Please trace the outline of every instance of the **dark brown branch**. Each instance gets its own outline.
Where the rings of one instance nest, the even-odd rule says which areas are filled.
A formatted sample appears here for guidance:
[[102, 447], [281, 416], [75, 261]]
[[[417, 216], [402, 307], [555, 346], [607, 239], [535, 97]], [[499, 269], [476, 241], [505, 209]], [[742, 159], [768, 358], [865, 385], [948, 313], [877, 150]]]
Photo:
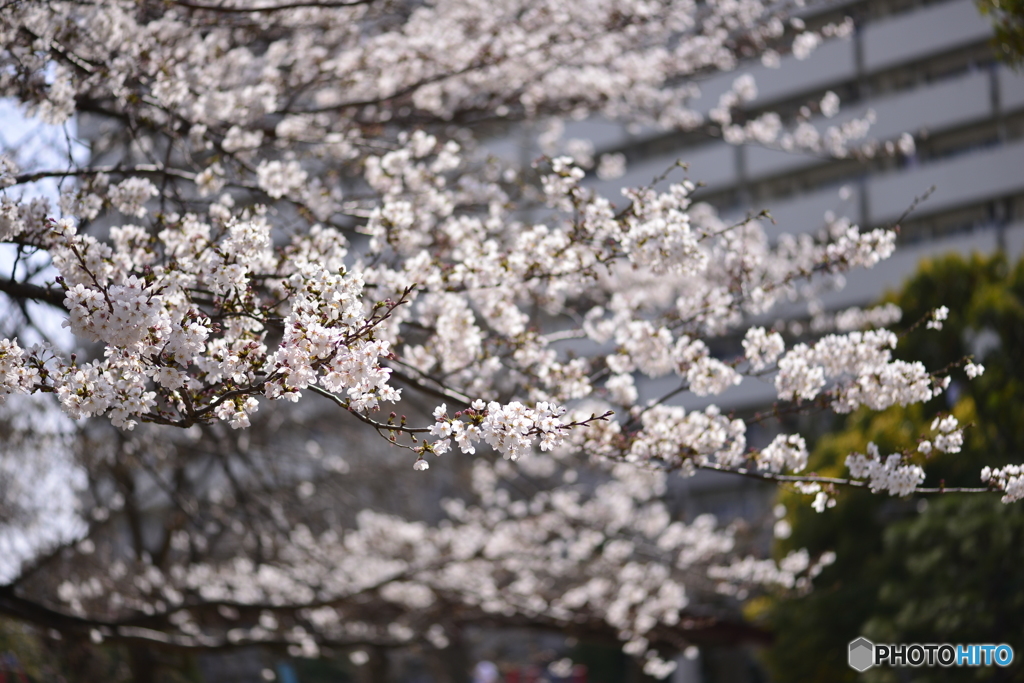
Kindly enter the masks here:
[[313, 8], [332, 9], [352, 7], [369, 4], [375, 0], [353, 0], [345, 2], [326, 0], [303, 0], [271, 5], [263, 5], [251, 7], [237, 6], [212, 5], [190, 2], [186, 0], [169, 0], [172, 4], [190, 9], [222, 13], [267, 13], [302, 8]]
[[421, 428], [409, 427], [402, 424], [383, 423], [379, 422], [352, 408], [347, 400], [343, 399], [328, 391], [318, 386], [310, 384], [307, 389], [326, 398], [327, 398], [350, 413], [359, 420], [373, 427], [379, 432], [399, 432], [412, 434], [415, 433], [430, 433], [430, 428]]
[[388, 366], [393, 376], [415, 389], [431, 396], [447, 401], [451, 401], [462, 408], [466, 408], [470, 406], [472, 399], [432, 378], [421, 374], [422, 377], [438, 384], [439, 388], [432, 387], [424, 383], [410, 374], [395, 367], [395, 363], [400, 363], [407, 368], [414, 369], [396, 358]]
[[49, 304], [65, 311], [63, 303], [65, 297], [63, 291], [59, 288], [51, 288], [38, 285], [20, 282], [14, 280], [0, 279], [0, 292], [18, 300], [33, 300]]
[[195, 181], [195, 174], [154, 164], [142, 164], [133, 166], [125, 166], [115, 165], [90, 167], [78, 169], [56, 170], [46, 170], [20, 174], [15, 178], [16, 184], [33, 182], [47, 178], [57, 178], [87, 176], [102, 174], [144, 175], [152, 174], [177, 177], [189, 181]]
[[[855, 488], [869, 488], [870, 481], [812, 475], [785, 475], [739, 467], [729, 467], [713, 463], [706, 463], [702, 464], [694, 463], [700, 469], [704, 469], [743, 476], [764, 481], [776, 483], [816, 483]], [[911, 493], [930, 494], [957, 493], [1003, 493], [996, 489], [985, 487], [972, 488], [968, 487], [918, 487]]]

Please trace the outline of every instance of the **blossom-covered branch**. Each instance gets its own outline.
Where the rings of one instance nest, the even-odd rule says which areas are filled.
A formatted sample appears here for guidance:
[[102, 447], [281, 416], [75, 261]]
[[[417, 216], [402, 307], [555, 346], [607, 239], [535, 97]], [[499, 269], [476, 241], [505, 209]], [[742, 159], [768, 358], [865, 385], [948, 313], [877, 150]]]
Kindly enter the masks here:
[[[149, 639], [182, 647], [287, 642], [296, 654], [314, 654], [321, 645], [444, 643], [455, 635], [445, 620], [476, 623], [494, 615], [559, 629], [581, 624], [617, 638], [657, 676], [669, 673], [669, 652], [700, 636], [684, 625], [726, 622], [724, 600], [753, 585], [801, 589], [827, 561], [798, 554], [777, 563], [740, 557], [733, 530], [705, 517], [683, 522], [658, 499], [669, 474], [711, 469], [798, 487], [826, 510], [840, 485], [899, 495], [952, 490], [925, 484], [920, 461], [933, 449], [956, 453], [964, 436], [949, 415], [896, 453], [849, 454], [849, 477], [805, 475], [808, 448], [802, 435], [783, 433], [756, 445], [749, 426], [813, 410], [845, 413], [929, 402], [947, 390], [952, 371], [898, 358], [893, 311], [853, 312], [824, 321], [810, 337], [771, 329], [772, 317], [892, 255], [898, 226], [860, 228], [843, 219], [769, 240], [761, 213], [728, 223], [698, 197], [702, 169], [679, 162], [649, 184], [604, 197], [591, 181], [621, 171], [624, 156], [596, 159], [584, 141], [530, 161], [502, 157], [499, 140], [524, 122], [595, 117], [833, 156], [854, 154], [870, 129], [868, 118], [817, 131], [807, 118], [748, 111], [757, 83], [743, 75], [710, 107], [698, 102], [699, 81], [759, 54], [767, 64], [850, 35], [849, 19], [809, 30], [787, 3], [585, 2], [217, 2], [119, 0], [95, 4], [55, 1], [7, 4], [0, 12], [0, 95], [18, 103], [27, 118], [63, 134], [63, 153], [42, 161], [15, 147], [0, 149], [0, 242], [8, 246], [0, 289], [12, 306], [0, 335], [0, 393], [13, 424], [20, 414], [45, 414], [62, 448], [41, 448], [43, 422], [32, 423], [2, 462], [33, 462], [19, 453], [43, 453], [76, 476], [66, 522], [23, 544], [1, 578], [0, 610], [50, 626], [95, 630], [95, 638]], [[472, 491], [447, 503], [444, 522], [372, 509], [308, 520], [303, 515], [351, 466], [297, 435], [325, 405], [365, 432], [423, 483], [431, 458], [473, 480]], [[761, 383], [774, 391], [775, 409], [743, 420], [714, 405], [734, 387]], [[1021, 498], [1020, 471], [984, 470], [988, 489]], [[829, 119], [840, 106], [831, 92], [811, 105]], [[113, 519], [124, 519], [132, 551], [116, 541]], [[360, 449], [382, 469], [389, 456], [359, 441]], [[146, 514], [160, 518], [159, 532], [147, 537]], [[962, 370], [972, 380], [985, 369], [969, 361]], [[366, 475], [352, 497], [382, 478]], [[941, 308], [921, 333], [942, 325]]]

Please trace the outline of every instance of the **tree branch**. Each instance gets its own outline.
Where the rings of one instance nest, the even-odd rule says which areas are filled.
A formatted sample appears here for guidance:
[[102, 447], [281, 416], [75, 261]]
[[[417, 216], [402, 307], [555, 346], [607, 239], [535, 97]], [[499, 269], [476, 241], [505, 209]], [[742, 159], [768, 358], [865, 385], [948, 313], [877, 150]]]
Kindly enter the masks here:
[[312, 8], [331, 9], [352, 7], [371, 4], [376, 0], [353, 0], [346, 2], [327, 0], [302, 0], [295, 2], [290, 2], [274, 5], [263, 5], [252, 7], [216, 5], [209, 5], [191, 2], [187, 0], [167, 0], [172, 4], [194, 10], [206, 11], [222, 13], [268, 13], [303, 8]]
[[[694, 463], [699, 469], [703, 469], [738, 475], [763, 481], [777, 483], [816, 483], [855, 488], [869, 488], [870, 481], [812, 475], [785, 475], [739, 467], [729, 467], [713, 463], [706, 463], [702, 464]], [[914, 489], [912, 493], [931, 494], [960, 493], [1004, 493], [999, 490], [987, 487], [919, 487]]]
[[33, 284], [20, 282], [14, 280], [0, 279], [0, 292], [19, 300], [34, 300], [49, 304], [64, 311], [64, 292], [59, 288], [51, 288]]

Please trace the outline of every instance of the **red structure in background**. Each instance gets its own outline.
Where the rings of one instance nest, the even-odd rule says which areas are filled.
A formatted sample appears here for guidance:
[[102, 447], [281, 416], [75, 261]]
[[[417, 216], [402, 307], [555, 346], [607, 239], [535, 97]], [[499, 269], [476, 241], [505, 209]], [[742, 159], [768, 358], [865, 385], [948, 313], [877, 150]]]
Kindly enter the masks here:
[[14, 654], [10, 653], [0, 654], [0, 683], [30, 683], [30, 680]]

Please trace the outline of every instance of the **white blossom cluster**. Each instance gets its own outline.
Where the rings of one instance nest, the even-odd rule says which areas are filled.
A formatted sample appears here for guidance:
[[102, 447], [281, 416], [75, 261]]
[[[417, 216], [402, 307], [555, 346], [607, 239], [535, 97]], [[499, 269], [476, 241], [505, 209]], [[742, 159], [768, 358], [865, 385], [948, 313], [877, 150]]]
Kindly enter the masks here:
[[[814, 499], [811, 504], [812, 509], [819, 513], [823, 513], [827, 509], [837, 506], [837, 500], [827, 491], [825, 491], [820, 483], [812, 481], [808, 482], [801, 482], [799, 481], [794, 484], [796, 490], [805, 495], [815, 495]], [[785, 522], [787, 530], [789, 525], [784, 519], [779, 522]]]
[[1001, 502], [1008, 503], [1014, 502], [1024, 499], [1024, 468], [1019, 465], [1008, 465], [1000, 468], [983, 467], [981, 471], [981, 481], [1004, 492]]
[[825, 509], [834, 507], [837, 503], [836, 499], [830, 496], [825, 491], [819, 491], [815, 493], [815, 498], [811, 505], [814, 510], [820, 514], [825, 511]]
[[964, 367], [965, 373], [969, 379], [975, 379], [983, 374], [984, 374], [985, 369], [983, 365], [969, 362]]
[[800, 472], [807, 464], [808, 454], [805, 441], [800, 435], [777, 435], [770, 444], [759, 452], [756, 457], [759, 468], [768, 470], [777, 473], [786, 470], [793, 472]]
[[822, 333], [830, 331], [847, 332], [869, 328], [887, 327], [899, 322], [902, 318], [902, 310], [894, 304], [888, 303], [868, 309], [857, 307], [848, 308], [831, 315], [821, 311], [816, 311], [810, 325], [812, 331], [816, 333]]
[[108, 195], [109, 200], [117, 210], [126, 215], [141, 218], [145, 216], [148, 211], [144, 204], [150, 199], [158, 194], [158, 190], [150, 180], [133, 176], [110, 188]]
[[[688, 607], [733, 583], [747, 588], [757, 583], [756, 577], [705, 577], [709, 563], [731, 561], [736, 542], [730, 529], [719, 527], [714, 517], [705, 514], [688, 523], [674, 521], [659, 496], [664, 492], [666, 475], [619, 464], [597, 488], [568, 485], [524, 498], [511, 496], [507, 484], [517, 479], [519, 470], [499, 459], [494, 465], [478, 460], [472, 471], [476, 505], [453, 499], [445, 502], [446, 520], [434, 526], [364, 509], [350, 527], [317, 533], [302, 525], [280, 532], [283, 552], [258, 566], [244, 556], [189, 564], [184, 561], [203, 535], [177, 531], [171, 541], [175, 561], [168, 567], [117, 559], [103, 577], [65, 578], [56, 595], [72, 614], [87, 615], [99, 603], [119, 611], [138, 610], [154, 619], [167, 617], [181, 643], [220, 643], [208, 615], [197, 607], [196, 598], [218, 605], [216, 620], [231, 623], [223, 641], [235, 645], [283, 642], [293, 656], [316, 656], [323, 644], [372, 643], [391, 645], [425, 641], [442, 651], [450, 644], [446, 632], [456, 604], [461, 617], [482, 620], [515, 613], [537, 624], [563, 627], [586, 615], [622, 638], [625, 650], [666, 671], [671, 669], [652, 646], [668, 629], [694, 629]], [[520, 463], [533, 478], [566, 475], [550, 456], [536, 456]], [[804, 570], [792, 561], [781, 562], [789, 577]], [[285, 606], [306, 604], [295, 618]], [[258, 615], [242, 619], [242, 612], [259, 606]]]
[[0, 388], [0, 402], [4, 401], [7, 396], [14, 393], [29, 394], [39, 382], [38, 369], [27, 366], [24, 361], [25, 351], [18, 345], [16, 340], [2, 339], [0, 343], [0, 374], [4, 378]]
[[[63, 274], [64, 304], [70, 314], [65, 324], [79, 337], [105, 344], [109, 350], [103, 360], [68, 364], [58, 356], [8, 354], [26, 369], [11, 372], [27, 372], [27, 366], [46, 367], [34, 388], [54, 390], [72, 418], [108, 412], [118, 425], [131, 429], [139, 418], [161, 421], [153, 412], [159, 392], [188, 421], [215, 416], [241, 428], [258, 405], [253, 394], [297, 399], [301, 390], [317, 381], [329, 391], [347, 393], [355, 411], [376, 407], [378, 400], [396, 401], [399, 393], [386, 384], [389, 371], [379, 365], [379, 357], [389, 355], [388, 342], [370, 338], [379, 319], [361, 298], [362, 280], [340, 271], [332, 274], [316, 261], [306, 237], [297, 240], [284, 258], [272, 252], [268, 224], [261, 216], [232, 221], [220, 229], [186, 215], [160, 233], [154, 241], [141, 227], [124, 226], [111, 230], [112, 245], [79, 233], [68, 218], [54, 225], [51, 250], [54, 263]], [[252, 292], [248, 282], [253, 271], [276, 275], [271, 290], [282, 303], [276, 310], [265, 308]], [[256, 314], [243, 319], [239, 314], [253, 311], [283, 317], [284, 336], [273, 353], [263, 344], [268, 329]], [[209, 313], [200, 309], [191, 297], [196, 289], [210, 290], [218, 298], [213, 317], [224, 316], [218, 335]], [[195, 393], [205, 387], [218, 387], [214, 394]], [[131, 272], [140, 266], [149, 269], [144, 277]], [[171, 258], [158, 262], [160, 251]]]
[[626, 456], [627, 461], [642, 463], [651, 462], [683, 467], [686, 472], [693, 472], [696, 465], [714, 462], [727, 466], [734, 466], [743, 462], [746, 443], [746, 426], [743, 421], [723, 416], [717, 407], [712, 406], [704, 410], [687, 413], [682, 408], [667, 406], [654, 406], [643, 413], [641, 420], [642, 428], [636, 435]]
[[853, 453], [846, 458], [846, 465], [854, 479], [868, 479], [868, 485], [872, 492], [888, 491], [890, 495], [908, 496], [924, 481], [925, 475], [924, 470], [918, 465], [905, 464], [901, 454], [892, 454], [883, 459], [875, 443], [868, 443], [867, 454]]
[[285, 163], [276, 160], [272, 161], [263, 160], [257, 170], [257, 180], [260, 188], [264, 190], [271, 198], [278, 199], [303, 185], [308, 175], [297, 162], [293, 161]]
[[752, 327], [746, 332], [743, 342], [744, 351], [753, 371], [760, 371], [775, 363], [785, 349], [784, 341], [778, 332], [767, 333], [763, 327]]
[[[652, 378], [675, 373], [688, 391], [700, 396], [718, 395], [743, 380], [736, 363], [714, 356], [700, 333], [720, 334], [741, 325], [747, 312], [764, 312], [809, 273], [872, 265], [892, 250], [891, 233], [840, 225], [826, 242], [784, 240], [772, 250], [756, 222], [728, 229], [705, 207], [691, 207], [689, 181], [660, 192], [645, 188], [628, 192], [629, 210], [615, 215], [609, 202], [580, 188], [581, 173], [569, 158], [554, 159], [544, 185], [555, 214], [547, 223], [506, 226], [502, 207], [510, 199], [501, 185], [452, 188], [446, 175], [466, 166], [458, 145], [421, 132], [400, 138], [398, 149], [367, 158], [365, 180], [381, 193], [381, 204], [367, 215], [368, 253], [351, 254], [347, 239], [320, 224], [275, 246], [270, 213], [260, 206], [237, 213], [229, 195], [214, 202], [205, 218], [194, 213], [170, 216], [155, 237], [133, 224], [112, 228], [109, 243], [79, 232], [69, 218], [52, 223], [43, 241], [61, 274], [72, 332], [109, 347], [106, 359], [72, 364], [53, 356], [37, 390], [53, 390], [73, 417], [109, 413], [118, 425], [130, 428], [139, 420], [185, 425], [216, 419], [244, 428], [259, 405], [256, 395], [297, 400], [311, 385], [336, 397], [350, 410], [364, 414], [401, 398], [388, 382], [396, 367], [408, 368], [420, 382], [440, 383], [454, 395], [483, 397], [459, 419], [434, 422], [432, 452], [445, 453], [453, 439], [468, 454], [480, 440], [515, 460], [533, 448], [552, 449], [579, 422], [561, 423], [565, 403], [588, 398], [602, 364], [613, 372], [604, 387], [614, 401], [628, 407], [638, 398], [633, 372]], [[827, 336], [810, 347], [801, 343], [786, 351], [782, 335], [754, 326], [744, 335], [744, 351], [752, 372], [776, 371], [775, 385], [782, 400], [812, 400], [828, 388], [836, 411], [926, 401], [943, 388], [920, 364], [890, 359], [896, 336], [884, 330]], [[675, 408], [656, 406], [641, 413], [643, 428], [618, 445], [618, 456], [640, 461], [738, 466], [744, 460], [745, 426], [711, 410], [675, 417]], [[587, 311], [578, 336], [617, 344], [613, 354], [567, 358], [548, 337], [529, 330], [531, 305], [554, 311], [585, 295], [604, 301]], [[800, 457], [775, 454], [777, 443], [766, 460], [796, 470]], [[489, 202], [486, 216], [455, 209]], [[276, 160], [263, 168], [284, 169]]]
[[466, 410], [456, 414], [454, 419], [448, 417], [446, 403], [434, 410], [435, 424], [431, 426], [430, 433], [443, 438], [432, 443], [432, 450], [438, 456], [449, 450], [453, 437], [463, 453], [475, 453], [475, 442], [483, 440], [507, 459], [515, 461], [531, 451], [537, 436], [539, 436], [539, 446], [542, 451], [549, 451], [562, 444], [565, 425], [560, 419], [566, 409], [540, 401], [533, 409], [515, 401], [505, 406], [493, 401], [486, 405], [483, 401], [477, 400]]
[[797, 344], [778, 361], [779, 370], [775, 383], [780, 398], [786, 400], [814, 400], [826, 387], [829, 380], [834, 380], [832, 408], [838, 412], [846, 413], [864, 405], [878, 411], [893, 405], [905, 405], [929, 400], [942, 392], [948, 384], [948, 378], [933, 378], [921, 363], [891, 359], [891, 351], [897, 344], [896, 334], [886, 330], [873, 330], [864, 332], [857, 331], [842, 335], [828, 335], [810, 347], [805, 344]]
[[686, 181], [681, 184], [672, 184], [667, 193], [628, 193], [633, 209], [622, 227], [623, 233], [621, 240], [623, 249], [633, 264], [647, 266], [656, 274], [668, 272], [690, 273], [703, 271], [707, 265], [708, 253], [698, 248], [697, 236], [691, 229], [686, 211], [690, 204], [689, 194], [695, 189], [692, 182]]
[[814, 562], [805, 548], [797, 551], [792, 551], [779, 561], [759, 559], [748, 555], [727, 565], [712, 566], [709, 570], [709, 576], [723, 582], [716, 588], [720, 593], [731, 594], [744, 590], [743, 585], [772, 585], [803, 590], [809, 589], [813, 578], [820, 574], [825, 567], [834, 563], [836, 558], [835, 553], [829, 552], [824, 553]]
[[927, 329], [941, 330], [943, 327], [943, 322], [948, 318], [949, 310], [947, 306], [941, 306], [933, 311], [926, 325]]
[[933, 448], [941, 452], [950, 453], [959, 453], [963, 444], [963, 433], [955, 416], [949, 415], [943, 418], [936, 417], [931, 424], [931, 430], [937, 433], [931, 441], [922, 441], [919, 445], [919, 451], [928, 454]]

